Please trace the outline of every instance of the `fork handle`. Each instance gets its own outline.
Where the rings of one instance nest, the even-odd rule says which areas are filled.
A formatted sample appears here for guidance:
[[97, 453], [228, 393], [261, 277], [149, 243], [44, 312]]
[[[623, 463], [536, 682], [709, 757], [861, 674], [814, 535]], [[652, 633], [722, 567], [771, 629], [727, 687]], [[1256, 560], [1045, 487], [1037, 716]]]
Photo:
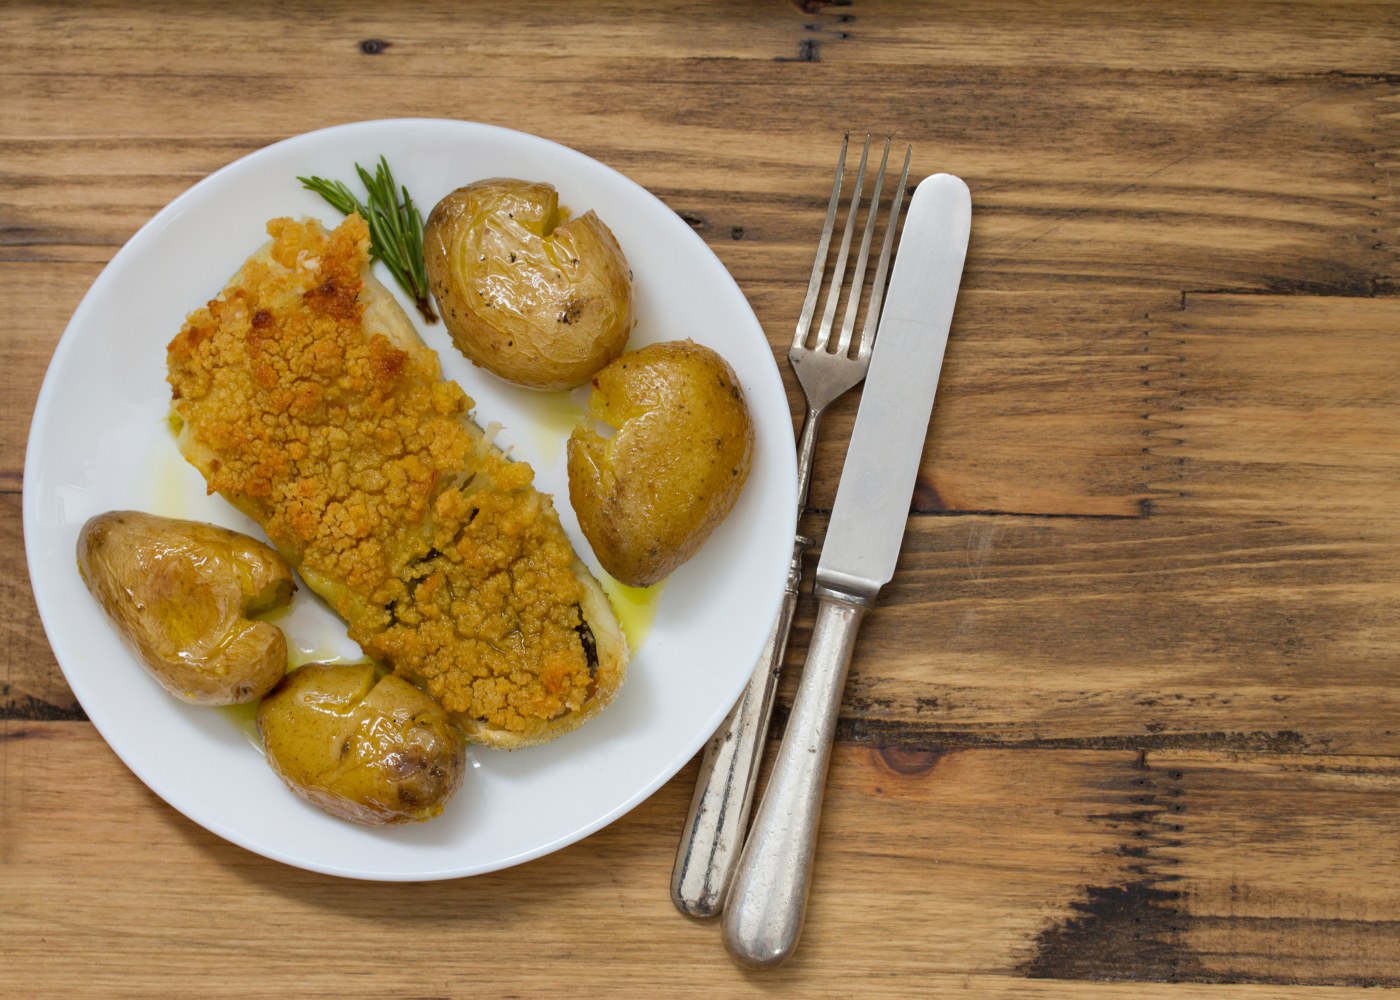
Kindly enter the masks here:
[[691, 916], [705, 918], [718, 916], [741, 848], [754, 795], [764, 747], [798, 593], [803, 553], [813, 542], [800, 534], [795, 539], [787, 586], [780, 609], [755, 670], [738, 703], [706, 747], [674, 865], [671, 889], [674, 905]]
[[803, 925], [828, 763], [852, 651], [866, 605], [831, 592], [822, 592], [808, 656], [776, 762], [739, 862], [724, 913], [723, 934], [726, 947], [735, 958], [748, 965], [764, 967], [778, 965], [794, 952]]

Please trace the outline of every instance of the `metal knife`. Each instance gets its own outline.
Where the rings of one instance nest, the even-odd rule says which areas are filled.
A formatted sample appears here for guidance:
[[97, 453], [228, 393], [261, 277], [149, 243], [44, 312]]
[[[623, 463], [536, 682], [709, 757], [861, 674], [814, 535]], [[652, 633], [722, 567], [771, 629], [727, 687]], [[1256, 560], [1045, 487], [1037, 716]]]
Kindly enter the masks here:
[[918, 184], [908, 210], [857, 415], [815, 579], [818, 611], [806, 663], [776, 762], [744, 848], [723, 914], [724, 942], [734, 958], [761, 967], [780, 964], [794, 952], [803, 923], [827, 767], [850, 659], [861, 620], [895, 570], [930, 418], [970, 234], [971, 202], [966, 184], [954, 175], [936, 174]]

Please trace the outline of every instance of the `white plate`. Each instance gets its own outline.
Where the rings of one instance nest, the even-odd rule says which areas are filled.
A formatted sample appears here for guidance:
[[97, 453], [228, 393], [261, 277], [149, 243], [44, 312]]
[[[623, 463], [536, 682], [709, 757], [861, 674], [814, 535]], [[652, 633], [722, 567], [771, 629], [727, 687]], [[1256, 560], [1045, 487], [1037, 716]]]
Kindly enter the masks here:
[[[574, 150], [525, 134], [479, 124], [429, 120], [392, 120], [345, 125], [286, 140], [227, 166], [185, 192], [140, 230], [103, 271], [79, 306], [56, 350], [38, 400], [26, 457], [23, 506], [27, 555], [36, 601], [58, 661], [89, 718], [124, 762], [165, 801], [214, 833], [270, 858], [312, 870], [368, 880], [428, 880], [477, 874], [516, 864], [569, 845], [626, 813], [674, 775], [701, 747], [742, 691], [776, 612], [790, 554], [795, 517], [795, 458], [789, 411], [773, 355], [746, 300], [717, 258], [674, 212], [634, 182]], [[374, 831], [332, 818], [297, 798], [278, 781], [229, 710], [190, 707], [165, 695], [124, 648], [76, 572], [75, 545], [80, 525], [97, 512], [128, 508], [202, 519], [262, 534], [220, 498], [206, 496], [202, 479], [179, 458], [166, 423], [165, 347], [189, 313], [216, 294], [249, 254], [264, 242], [266, 219], [311, 214], [333, 225], [340, 217], [295, 179], [311, 174], [353, 181], [353, 163], [372, 165], [382, 153], [425, 212], [453, 187], [493, 175], [553, 182], [572, 211], [596, 210], [617, 235], [635, 273], [639, 319], [631, 345], [690, 337], [721, 352], [738, 374], [758, 428], [754, 467], [737, 507], [700, 552], [665, 584], [615, 704], [580, 730], [541, 747], [510, 753], [472, 748], [464, 787], [437, 820]], [[597, 568], [569, 507], [562, 444], [568, 427], [547, 397], [506, 386], [461, 360], [442, 326], [419, 327], [445, 369], [476, 401], [477, 421], [503, 424], [499, 441], [535, 466], [539, 487], [553, 495], [577, 549]], [[306, 655], [355, 655], [341, 623], [302, 587], [284, 628]]]

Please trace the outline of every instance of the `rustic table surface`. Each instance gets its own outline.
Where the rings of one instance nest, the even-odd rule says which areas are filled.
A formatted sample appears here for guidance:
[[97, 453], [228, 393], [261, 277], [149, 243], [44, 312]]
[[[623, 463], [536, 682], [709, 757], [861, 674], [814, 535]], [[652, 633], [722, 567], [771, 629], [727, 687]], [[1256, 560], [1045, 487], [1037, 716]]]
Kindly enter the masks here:
[[[264, 996], [833, 995], [1197, 996], [1231, 983], [1239, 996], [1349, 995], [1355, 987], [1400, 986], [1400, 305], [1399, 296], [1400, 6], [1381, 2], [749, 3], [171, 3], [5, 4], [0, 167], [0, 560], [0, 995]], [[264, 860], [197, 827], [148, 791], [104, 745], [65, 684], [33, 606], [22, 547], [22, 470], [30, 418], [47, 363], [78, 299], [125, 240], [153, 213], [208, 172], [276, 140], [337, 122], [401, 116], [464, 118], [540, 133], [606, 162], [656, 193], [704, 238], [740, 284], [780, 359], [800, 303], [842, 130], [892, 130], [915, 145], [914, 175], [946, 170], [967, 178], [976, 208], [967, 270], [899, 570], [860, 635], [841, 717], [806, 932], [797, 958], [775, 972], [744, 972], [725, 956], [716, 925], [683, 918], [667, 898], [671, 866], [697, 763], [608, 829], [540, 861], [469, 880], [400, 885], [337, 880]], [[828, 418], [807, 528], [822, 534], [855, 396]], [[808, 640], [813, 604], [804, 593], [769, 749], [776, 746]], [[783, 364], [794, 412], [801, 396]]]

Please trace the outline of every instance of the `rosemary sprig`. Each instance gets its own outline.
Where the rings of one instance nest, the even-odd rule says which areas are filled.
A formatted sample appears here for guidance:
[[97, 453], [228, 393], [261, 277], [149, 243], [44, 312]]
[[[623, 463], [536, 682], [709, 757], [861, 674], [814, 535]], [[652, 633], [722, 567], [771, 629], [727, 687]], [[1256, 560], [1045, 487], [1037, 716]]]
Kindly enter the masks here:
[[316, 193], [344, 215], [359, 213], [369, 225], [371, 257], [384, 262], [399, 285], [413, 300], [426, 321], [432, 324], [438, 320], [432, 306], [423, 253], [424, 222], [406, 187], [397, 186], [385, 158], [382, 154], [373, 176], [356, 162], [355, 169], [367, 193], [367, 203], [361, 202], [343, 182], [319, 177], [297, 176], [303, 187]]

